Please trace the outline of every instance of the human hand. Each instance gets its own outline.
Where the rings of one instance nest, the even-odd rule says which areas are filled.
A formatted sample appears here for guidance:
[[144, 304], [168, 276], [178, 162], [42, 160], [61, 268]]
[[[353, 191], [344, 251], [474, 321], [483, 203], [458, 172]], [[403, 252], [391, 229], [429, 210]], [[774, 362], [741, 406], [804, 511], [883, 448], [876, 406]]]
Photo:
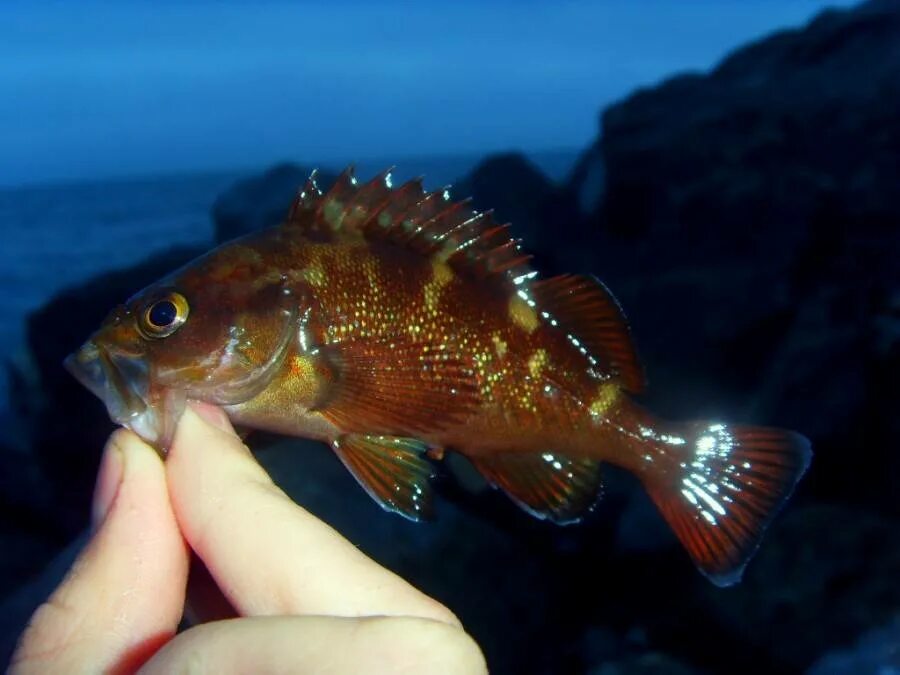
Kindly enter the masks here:
[[[184, 413], [165, 465], [154, 451], [129, 431], [115, 431], [106, 447], [95, 496], [96, 532], [62, 583], [33, 616], [13, 658], [11, 673], [169, 673], [173, 672], [248, 673], [286, 672], [369, 673], [486, 673], [481, 651], [448, 609], [365, 556], [337, 532], [292, 502], [271, 480], [234, 433], [222, 410], [198, 403]], [[189, 548], [195, 551], [240, 618], [202, 624], [175, 635], [183, 613], [189, 563]]]

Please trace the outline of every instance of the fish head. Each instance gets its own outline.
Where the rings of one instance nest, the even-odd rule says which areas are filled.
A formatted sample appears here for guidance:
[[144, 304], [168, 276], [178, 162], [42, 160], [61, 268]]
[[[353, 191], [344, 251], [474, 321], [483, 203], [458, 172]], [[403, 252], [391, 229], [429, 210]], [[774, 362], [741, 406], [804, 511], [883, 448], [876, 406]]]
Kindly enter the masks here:
[[259, 252], [245, 246], [230, 244], [215, 250], [138, 293], [112, 311], [88, 340], [64, 361], [67, 369], [105, 404], [113, 421], [130, 429], [162, 452], [169, 448], [177, 422], [189, 398], [220, 405], [233, 405], [250, 399], [264, 389], [280, 367], [292, 337], [297, 335], [298, 302], [282, 275], [266, 264]]

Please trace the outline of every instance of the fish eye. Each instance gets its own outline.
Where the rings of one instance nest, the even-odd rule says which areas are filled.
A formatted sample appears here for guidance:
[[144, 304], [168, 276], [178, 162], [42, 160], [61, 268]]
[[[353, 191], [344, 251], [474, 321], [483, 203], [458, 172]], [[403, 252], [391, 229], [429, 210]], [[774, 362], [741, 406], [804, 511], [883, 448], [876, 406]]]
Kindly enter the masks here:
[[141, 314], [138, 323], [139, 330], [146, 338], [164, 338], [174, 333], [187, 319], [189, 312], [189, 305], [185, 297], [179, 293], [173, 291], [159, 298], [148, 304]]

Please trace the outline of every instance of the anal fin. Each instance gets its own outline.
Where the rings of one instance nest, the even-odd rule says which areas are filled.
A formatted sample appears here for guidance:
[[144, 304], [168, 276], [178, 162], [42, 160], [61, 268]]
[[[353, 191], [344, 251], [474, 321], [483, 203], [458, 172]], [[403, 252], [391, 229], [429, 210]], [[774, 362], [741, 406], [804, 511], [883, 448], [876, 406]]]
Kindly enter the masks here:
[[419, 521], [430, 517], [432, 509], [432, 492], [430, 482], [434, 475], [434, 469], [426, 454], [428, 446], [418, 439], [358, 434], [347, 434], [333, 441], [332, 446], [339, 458], [369, 495], [384, 509], [397, 513], [413, 521]]
[[550, 452], [539, 454], [503, 454], [488, 458], [471, 458], [473, 463], [489, 482], [500, 488], [522, 508], [538, 518], [550, 520], [558, 524], [568, 524], [578, 522], [591, 508], [599, 498], [601, 490], [601, 480], [599, 464], [596, 460], [584, 458], [574, 459]]

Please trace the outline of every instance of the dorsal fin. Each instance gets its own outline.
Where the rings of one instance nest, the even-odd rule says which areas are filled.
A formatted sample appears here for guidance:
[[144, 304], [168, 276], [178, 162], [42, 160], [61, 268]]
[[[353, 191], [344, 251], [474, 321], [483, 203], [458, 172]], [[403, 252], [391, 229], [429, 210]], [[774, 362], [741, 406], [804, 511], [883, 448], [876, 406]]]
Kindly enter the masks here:
[[490, 212], [476, 212], [470, 206], [468, 200], [453, 201], [447, 188], [428, 193], [423, 189], [421, 177], [393, 189], [390, 171], [384, 172], [365, 184], [357, 183], [351, 166], [342, 173], [331, 189], [322, 195], [312, 176], [293, 202], [286, 224], [316, 239], [363, 235], [366, 239], [389, 241], [423, 254], [436, 256], [445, 261], [458, 273], [479, 279], [497, 277], [514, 284], [537, 274], [528, 265], [531, 256], [522, 251], [518, 241], [510, 236], [507, 224], [498, 224]]
[[530, 289], [535, 301], [540, 308], [548, 313], [567, 331], [575, 338], [588, 354], [601, 362], [602, 367], [615, 373], [626, 391], [636, 394], [642, 393], [645, 388], [645, 380], [623, 311], [611, 292], [598, 280], [590, 276], [574, 275], [562, 275], [532, 283]]

